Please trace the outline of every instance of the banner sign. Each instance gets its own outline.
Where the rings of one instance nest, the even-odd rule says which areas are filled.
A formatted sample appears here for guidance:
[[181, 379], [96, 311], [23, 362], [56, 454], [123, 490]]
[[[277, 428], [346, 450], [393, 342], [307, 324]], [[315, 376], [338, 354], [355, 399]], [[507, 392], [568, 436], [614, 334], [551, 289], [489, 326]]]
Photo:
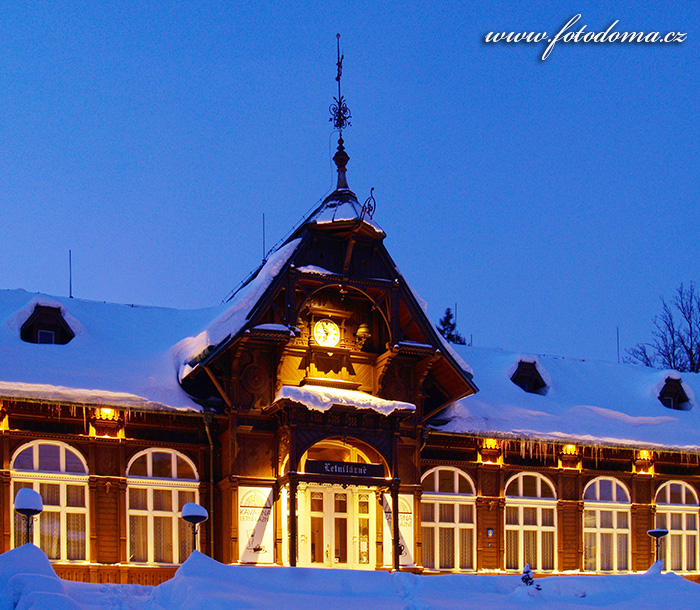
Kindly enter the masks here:
[[373, 464], [349, 462], [341, 462], [317, 460], [307, 460], [305, 469], [307, 473], [330, 475], [345, 477], [365, 477], [384, 478], [384, 467], [380, 464]]

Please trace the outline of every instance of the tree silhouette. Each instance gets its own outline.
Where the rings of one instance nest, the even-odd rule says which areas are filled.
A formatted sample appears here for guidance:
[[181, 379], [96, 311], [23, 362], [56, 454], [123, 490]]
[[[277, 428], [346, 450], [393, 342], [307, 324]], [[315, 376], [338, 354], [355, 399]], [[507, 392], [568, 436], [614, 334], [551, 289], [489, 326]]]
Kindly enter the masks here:
[[700, 372], [700, 294], [696, 289], [695, 285], [692, 281], [687, 289], [682, 283], [670, 302], [661, 297], [662, 308], [661, 313], [653, 318], [652, 341], [645, 343], [639, 343], [634, 347], [627, 350], [629, 362], [638, 363], [655, 368], [668, 368], [683, 372]]
[[456, 329], [456, 323], [454, 320], [454, 315], [449, 307], [445, 310], [445, 314], [439, 321], [437, 328], [443, 337], [449, 342], [462, 345], [466, 344], [466, 341], [462, 334]]

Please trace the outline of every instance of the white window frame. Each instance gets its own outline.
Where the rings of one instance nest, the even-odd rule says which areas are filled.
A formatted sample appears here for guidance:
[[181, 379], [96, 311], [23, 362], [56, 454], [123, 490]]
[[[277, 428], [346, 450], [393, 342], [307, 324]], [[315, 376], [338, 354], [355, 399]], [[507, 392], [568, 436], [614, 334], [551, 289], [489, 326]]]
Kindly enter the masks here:
[[[15, 531], [19, 523], [24, 529], [24, 518], [18, 520], [14, 513], [15, 482], [29, 484], [34, 491], [40, 493], [42, 484], [59, 485], [59, 505], [51, 505], [44, 502], [44, 510], [36, 517], [31, 529], [32, 543], [41, 548], [41, 524], [43, 515], [59, 513], [60, 532], [58, 557], [51, 557], [51, 561], [70, 563], [89, 563], [90, 553], [90, 522], [88, 476], [89, 471], [86, 461], [78, 449], [59, 441], [36, 440], [20, 446], [14, 453], [10, 462], [11, 490], [13, 500], [11, 508], [13, 513], [11, 520], [11, 547], [15, 548], [16, 536]], [[68, 559], [67, 518], [69, 514], [83, 515], [85, 520], [84, 543], [85, 559]], [[43, 445], [51, 445], [59, 447], [59, 471], [39, 471], [39, 447]], [[84, 507], [68, 506], [67, 493], [69, 485], [83, 487]], [[28, 448], [32, 448], [32, 470], [15, 469], [15, 459]], [[84, 474], [66, 472], [66, 451], [76, 456], [80, 461], [84, 469]], [[23, 532], [19, 540], [25, 539]]]
[[[434, 477], [434, 489], [423, 489], [421, 501], [421, 515], [425, 505], [432, 504], [433, 522], [422, 522], [423, 549], [426, 549], [426, 536], [432, 536], [433, 560], [434, 566], [426, 569], [440, 571], [476, 571], [476, 505], [475, 486], [470, 476], [458, 468], [439, 466], [426, 471], [420, 480], [423, 484], [432, 473]], [[440, 562], [440, 530], [453, 530], [454, 555], [452, 559], [453, 566], [441, 567]], [[450, 471], [453, 475], [454, 489], [453, 493], [439, 491], [439, 471]], [[471, 532], [471, 549], [467, 549], [468, 557], [462, 557], [460, 540], [462, 535], [466, 535]], [[441, 521], [440, 505], [449, 505], [453, 507], [453, 521]], [[467, 508], [471, 511], [472, 523], [460, 522], [461, 507]], [[460, 479], [465, 480], [470, 490], [467, 494], [460, 493]], [[426, 565], [424, 556], [422, 565]]]
[[[602, 476], [594, 478], [586, 484], [583, 494], [584, 509], [582, 530], [584, 555], [583, 560], [583, 569], [588, 572], [625, 573], [631, 571], [631, 544], [632, 536], [631, 513], [631, 496], [629, 488], [621, 481], [613, 477]], [[601, 538], [604, 534], [612, 536], [612, 569], [602, 569]], [[600, 481], [608, 481], [612, 483], [613, 501], [585, 499], [588, 491], [593, 486], [596, 498], [600, 496]], [[595, 536], [595, 568], [591, 569], [589, 565], [591, 558], [588, 554], [586, 542], [586, 534]], [[619, 545], [621, 536], [626, 536], [626, 567], [620, 567], [619, 562]], [[612, 526], [602, 525], [602, 516], [607, 513], [611, 513]], [[595, 526], [586, 525], [587, 516], [594, 516]], [[620, 526], [620, 514], [625, 514], [626, 527]], [[620, 497], [621, 490], [624, 497]]]
[[[180, 565], [179, 557], [181, 536], [192, 536], [189, 526], [184, 526], [180, 523], [179, 492], [194, 493], [194, 503], [199, 503], [199, 478], [198, 471], [193, 461], [185, 455], [175, 450], [164, 448], [150, 448], [137, 453], [129, 460], [126, 471], [127, 477], [127, 553], [128, 563], [143, 565]], [[172, 549], [172, 562], [159, 562], [155, 560], [155, 518], [171, 519]], [[148, 558], [144, 561], [133, 560], [131, 532], [131, 516], [146, 516], [148, 542], [147, 547]], [[153, 453], [164, 453], [171, 455], [171, 478], [153, 478]], [[168, 490], [171, 495], [171, 510], [155, 510], [154, 505], [154, 494], [155, 490]], [[130, 507], [131, 497], [130, 490], [145, 489], [147, 501], [144, 509]], [[195, 479], [177, 479], [177, 461], [178, 457], [182, 459], [192, 468]], [[129, 472], [134, 462], [146, 455], [147, 476], [130, 476]]]
[[[557, 570], [558, 560], [557, 519], [557, 498], [556, 487], [552, 481], [543, 475], [535, 472], [521, 472], [509, 478], [504, 488], [505, 501], [504, 526], [505, 536], [505, 560], [506, 570], [513, 571], [521, 571], [528, 563], [533, 570], [548, 572], [553, 572]], [[542, 567], [545, 533], [550, 533], [553, 541], [553, 547], [552, 551], [553, 563], [552, 567], [546, 569]], [[518, 566], [508, 566], [509, 550], [508, 539], [514, 537], [507, 534], [517, 532]], [[536, 489], [537, 497], [524, 497], [523, 492], [523, 479], [527, 476], [533, 476], [537, 478]], [[526, 557], [524, 539], [526, 532], [535, 533], [536, 547], [536, 558]], [[525, 519], [525, 509], [536, 509], [536, 523], [526, 524]], [[518, 495], [505, 495], [508, 488], [513, 482], [517, 482], [518, 490]], [[517, 510], [517, 523], [508, 523], [509, 509]], [[545, 525], [544, 511], [552, 511], [553, 516], [552, 525]], [[542, 490], [542, 485], [547, 485], [551, 491], [553, 498], [543, 497]]]
[[[665, 569], [677, 572], [696, 572], [700, 571], [699, 513], [698, 495], [694, 488], [683, 481], [673, 480], [663, 483], [659, 488], [655, 496], [656, 511], [655, 520], [656, 527], [668, 529], [669, 534], [661, 539], [659, 551], [664, 563]], [[681, 485], [682, 503], [671, 503], [670, 490], [672, 485]], [[680, 542], [680, 557], [672, 556], [673, 548], [676, 542]]]

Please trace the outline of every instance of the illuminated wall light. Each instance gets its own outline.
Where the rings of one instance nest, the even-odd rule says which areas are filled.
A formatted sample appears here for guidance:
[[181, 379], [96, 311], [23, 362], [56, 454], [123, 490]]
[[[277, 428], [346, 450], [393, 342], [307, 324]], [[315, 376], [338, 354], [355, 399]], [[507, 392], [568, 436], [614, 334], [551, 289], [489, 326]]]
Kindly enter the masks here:
[[577, 449], [576, 445], [570, 444], [566, 444], [568, 445], [564, 445], [562, 449], [562, 453], [566, 455], [576, 455], [577, 453]]
[[652, 456], [652, 455], [651, 451], [645, 450], [639, 450], [638, 455], [638, 459], [643, 460], [651, 460]]
[[118, 419], [117, 411], [111, 408], [98, 408], [96, 411], [96, 415], [97, 419], [114, 421]]
[[488, 438], [483, 440], [483, 448], [486, 449], [498, 449], [499, 445], [498, 440], [496, 439], [492, 439]]

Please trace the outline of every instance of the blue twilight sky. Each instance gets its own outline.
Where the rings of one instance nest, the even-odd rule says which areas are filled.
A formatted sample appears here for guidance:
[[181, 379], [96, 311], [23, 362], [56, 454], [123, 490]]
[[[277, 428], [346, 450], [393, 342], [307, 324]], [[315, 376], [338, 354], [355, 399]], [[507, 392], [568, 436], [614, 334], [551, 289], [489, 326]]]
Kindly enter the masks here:
[[[68, 249], [73, 249], [73, 295], [87, 299], [188, 308], [218, 304], [262, 259], [262, 213], [266, 216], [268, 247], [278, 240], [334, 186], [331, 158], [336, 145], [327, 109], [335, 93], [335, 33], [341, 31], [344, 62], [343, 91], [352, 112], [352, 127], [345, 132], [350, 185], [362, 202], [375, 187], [376, 221], [387, 231], [386, 245], [407, 279], [428, 302], [432, 319], [457, 302], [459, 329], [477, 345], [527, 352], [616, 360], [616, 326], [624, 348], [649, 337], [651, 318], [659, 309], [659, 294], [670, 295], [680, 283], [699, 279], [700, 15], [696, 2], [409, 2], [405, 1], [278, 3], [222, 1], [178, 2], [29, 0], [0, 6], [0, 261], [0, 286], [63, 295], [68, 293]], [[576, 13], [583, 16], [573, 29], [600, 32], [619, 19], [614, 31], [685, 32], [687, 40], [673, 44], [558, 43], [546, 61], [540, 61], [546, 44], [484, 44], [488, 31], [545, 31], [552, 36]]]

